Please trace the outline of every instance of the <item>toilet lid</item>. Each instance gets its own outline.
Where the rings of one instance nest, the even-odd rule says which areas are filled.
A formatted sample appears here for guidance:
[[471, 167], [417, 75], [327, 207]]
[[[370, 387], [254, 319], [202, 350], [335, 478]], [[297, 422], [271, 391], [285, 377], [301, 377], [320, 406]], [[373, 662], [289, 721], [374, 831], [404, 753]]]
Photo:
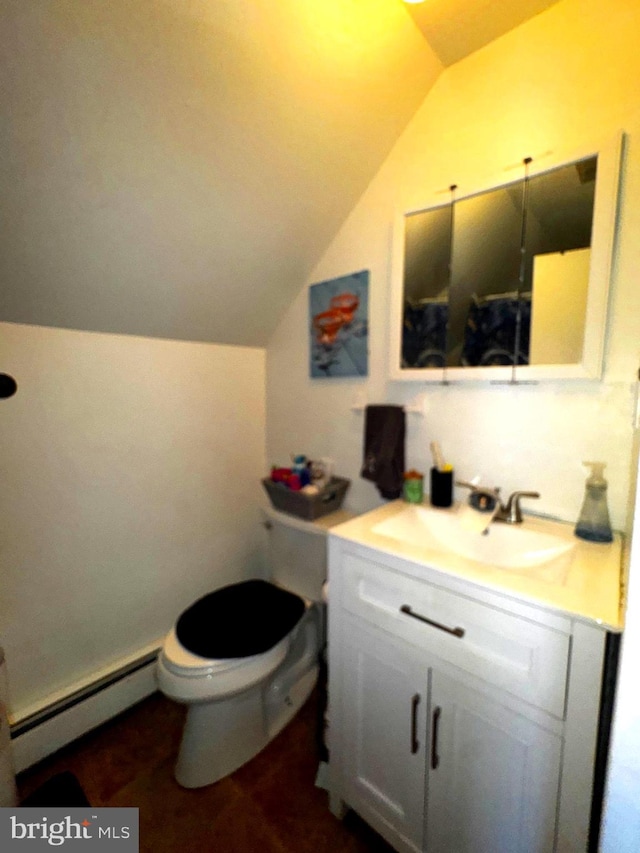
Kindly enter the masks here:
[[204, 658], [217, 659], [241, 658], [261, 654], [271, 649], [289, 633], [301, 618], [305, 610], [305, 603], [299, 596], [261, 580], [250, 580], [222, 588], [199, 599], [179, 617], [175, 631], [179, 641], [186, 650]]

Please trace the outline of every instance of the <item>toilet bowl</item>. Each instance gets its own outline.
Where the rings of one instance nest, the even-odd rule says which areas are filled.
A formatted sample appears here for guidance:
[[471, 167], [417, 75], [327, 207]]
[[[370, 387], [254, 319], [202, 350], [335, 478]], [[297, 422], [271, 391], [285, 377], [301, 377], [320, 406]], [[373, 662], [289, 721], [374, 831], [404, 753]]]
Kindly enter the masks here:
[[269, 580], [255, 579], [232, 584], [204, 596], [184, 611], [166, 637], [157, 664], [158, 687], [167, 697], [189, 706], [174, 775], [179, 784], [190, 789], [213, 783], [239, 768], [264, 748], [293, 717], [312, 692], [318, 677], [320, 652], [324, 642], [322, 587], [326, 577], [326, 532], [332, 524], [324, 518], [321, 524], [301, 520], [273, 510], [265, 510], [271, 571]]
[[195, 703], [227, 698], [248, 689], [269, 676], [284, 660], [289, 646], [289, 638], [286, 637], [270, 650], [265, 653], [241, 659], [223, 660], [201, 658], [186, 651], [181, 645], [173, 628], [165, 641], [158, 663], [158, 681], [161, 691], [168, 697], [183, 703]]

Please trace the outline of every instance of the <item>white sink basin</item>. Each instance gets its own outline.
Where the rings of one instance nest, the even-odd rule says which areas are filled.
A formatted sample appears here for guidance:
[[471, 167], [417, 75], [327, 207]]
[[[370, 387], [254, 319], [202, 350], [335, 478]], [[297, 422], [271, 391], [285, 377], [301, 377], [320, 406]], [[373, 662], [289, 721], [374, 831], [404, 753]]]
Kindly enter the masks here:
[[[577, 546], [569, 527], [565, 532], [562, 526], [536, 519], [516, 525], [492, 522], [485, 534], [480, 532], [469, 523], [469, 514], [463, 510], [437, 510], [421, 505], [408, 505], [398, 513], [374, 526], [371, 532], [403, 542], [443, 552], [451, 552], [471, 560], [507, 569], [522, 569], [533, 568], [550, 562], [570, 553]], [[556, 525], [562, 532], [557, 533], [539, 529]]]

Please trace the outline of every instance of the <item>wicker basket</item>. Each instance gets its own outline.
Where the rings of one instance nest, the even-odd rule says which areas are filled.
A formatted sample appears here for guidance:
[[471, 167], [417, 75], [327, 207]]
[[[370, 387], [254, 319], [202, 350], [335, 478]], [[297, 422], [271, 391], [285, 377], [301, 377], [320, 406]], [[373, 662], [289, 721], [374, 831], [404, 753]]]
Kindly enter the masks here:
[[334, 477], [317, 495], [310, 495], [297, 491], [290, 490], [283, 484], [274, 482], [268, 478], [262, 479], [262, 483], [274, 508], [278, 510], [306, 520], [314, 520], [335, 511], [340, 508], [350, 484], [350, 479]]

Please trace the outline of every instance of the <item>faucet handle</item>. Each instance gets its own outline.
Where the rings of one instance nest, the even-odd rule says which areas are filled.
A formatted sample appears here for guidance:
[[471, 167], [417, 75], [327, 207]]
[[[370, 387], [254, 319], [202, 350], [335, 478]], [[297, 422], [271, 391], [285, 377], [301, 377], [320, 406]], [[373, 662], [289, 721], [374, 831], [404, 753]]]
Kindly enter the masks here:
[[510, 523], [522, 523], [522, 514], [520, 504], [520, 498], [540, 498], [540, 493], [535, 491], [517, 490], [510, 495], [504, 508], [504, 520]]
[[456, 480], [455, 483], [456, 486], [464, 487], [470, 489], [473, 494], [473, 492], [490, 495], [497, 497], [500, 491], [498, 487], [492, 489], [488, 487], [484, 487], [476, 483], [460, 480]]
[[471, 489], [468, 501], [473, 508], [484, 512], [497, 511], [501, 508], [500, 497], [500, 488], [493, 489], [481, 486], [470, 482], [457, 480], [456, 485]]

